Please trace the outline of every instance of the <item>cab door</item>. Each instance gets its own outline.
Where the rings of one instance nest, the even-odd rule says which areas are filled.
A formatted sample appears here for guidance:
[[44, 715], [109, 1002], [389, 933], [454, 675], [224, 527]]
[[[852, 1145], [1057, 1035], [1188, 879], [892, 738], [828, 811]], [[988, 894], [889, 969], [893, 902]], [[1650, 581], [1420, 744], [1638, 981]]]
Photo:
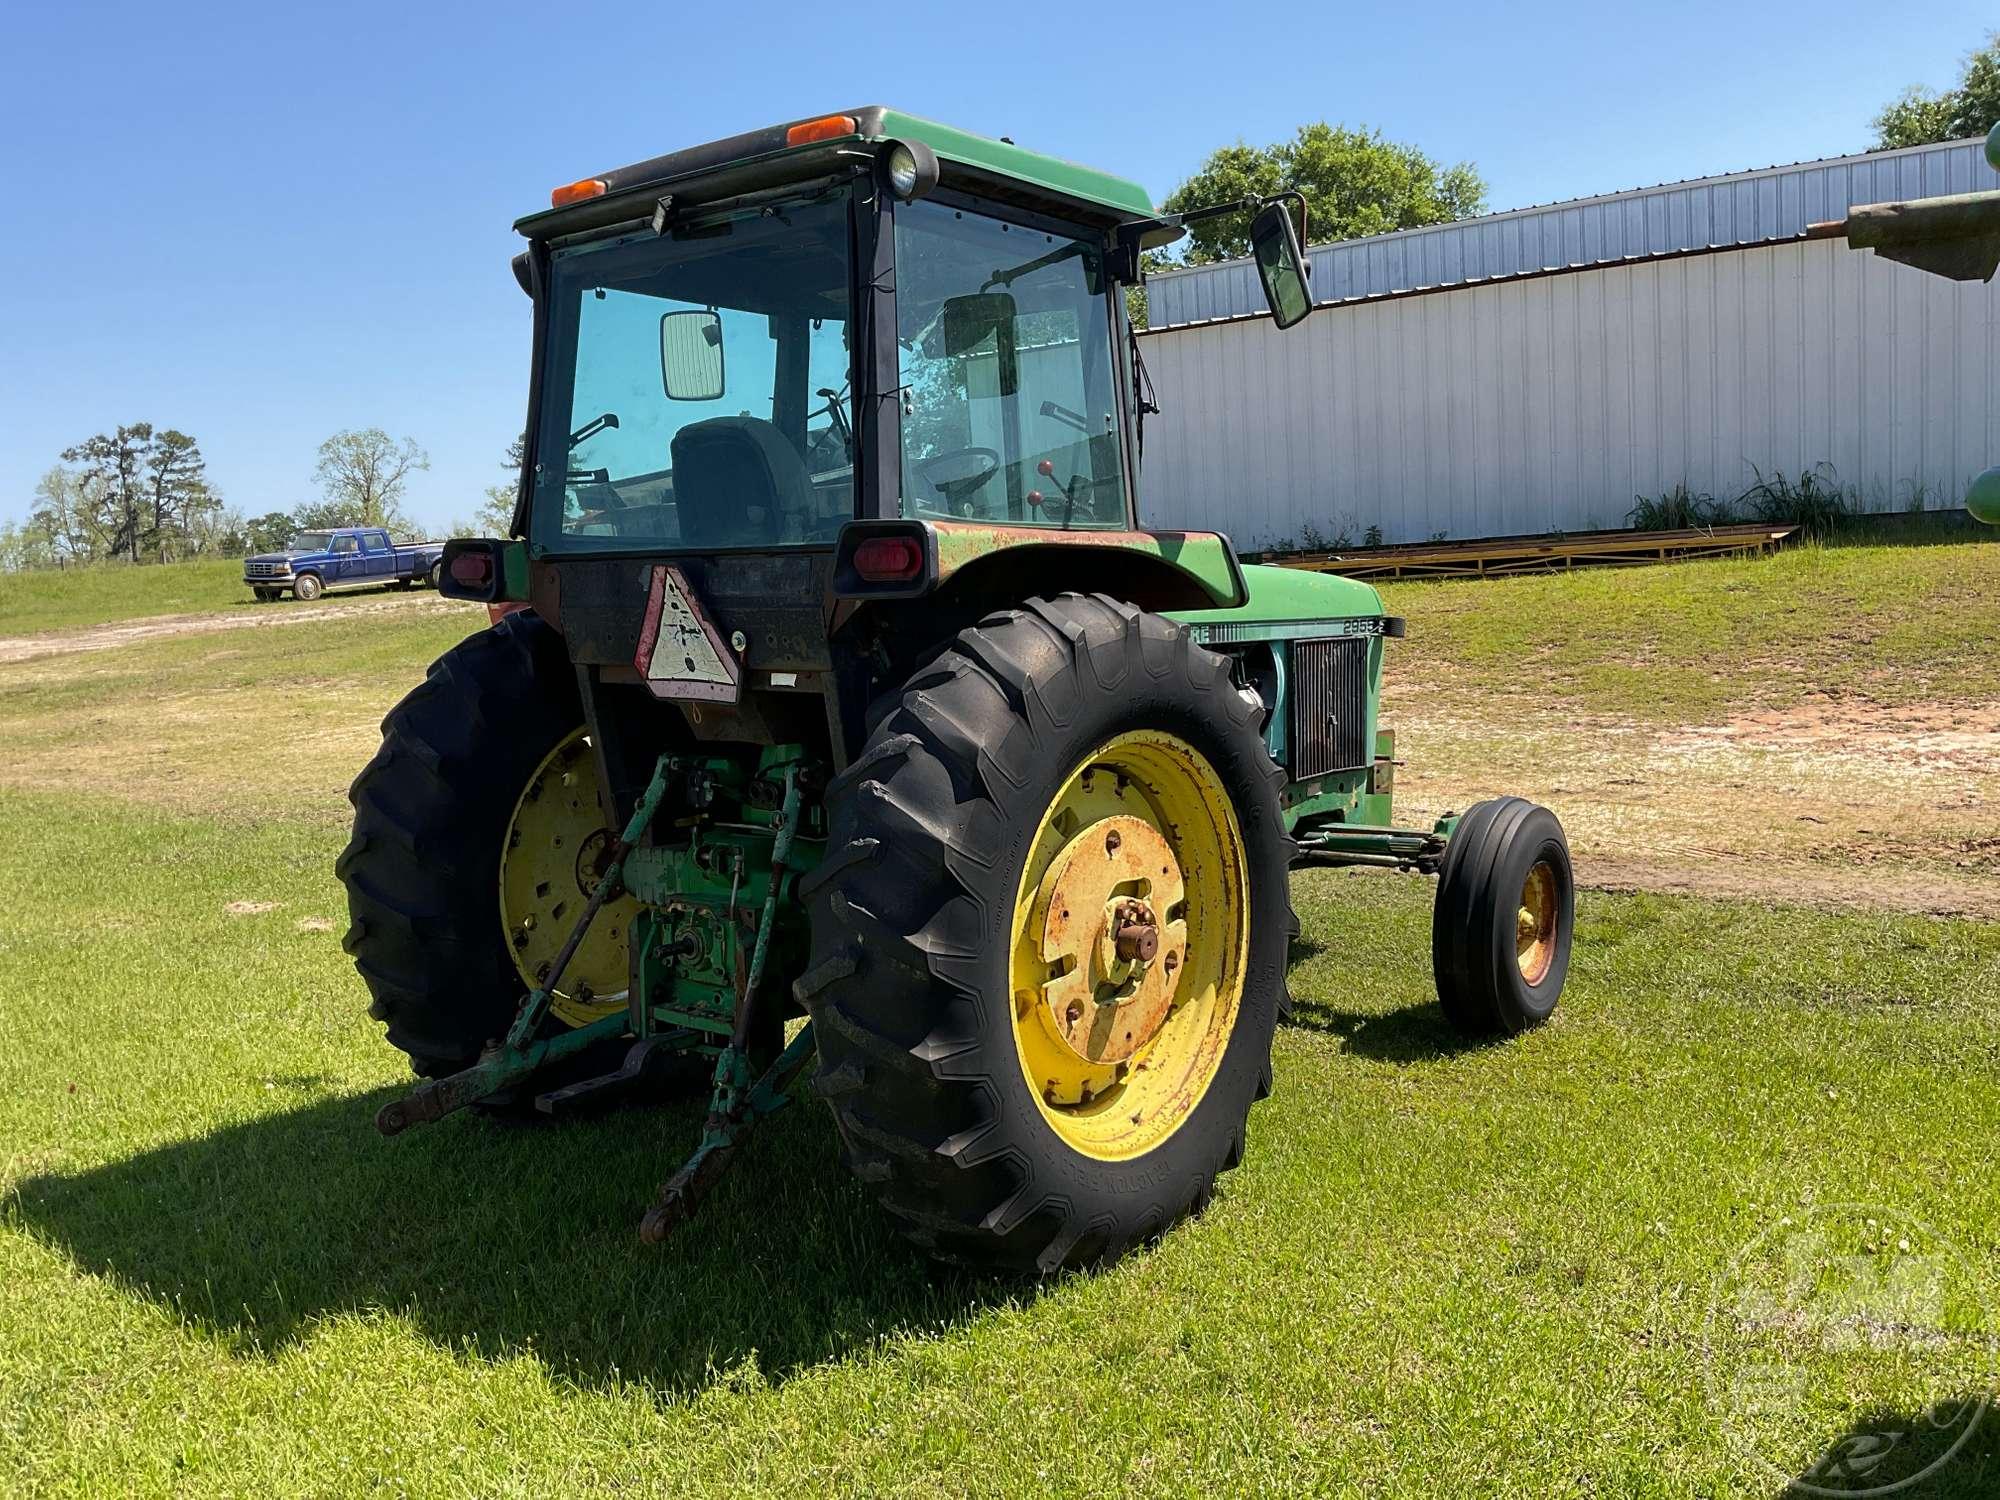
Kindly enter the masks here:
[[344, 584], [359, 582], [365, 578], [365, 566], [357, 537], [351, 533], [333, 536], [331, 543], [332, 564], [329, 570], [331, 575], [330, 582]]
[[395, 562], [394, 550], [385, 531], [367, 531], [362, 534], [362, 566], [368, 579], [386, 581], [394, 576]]

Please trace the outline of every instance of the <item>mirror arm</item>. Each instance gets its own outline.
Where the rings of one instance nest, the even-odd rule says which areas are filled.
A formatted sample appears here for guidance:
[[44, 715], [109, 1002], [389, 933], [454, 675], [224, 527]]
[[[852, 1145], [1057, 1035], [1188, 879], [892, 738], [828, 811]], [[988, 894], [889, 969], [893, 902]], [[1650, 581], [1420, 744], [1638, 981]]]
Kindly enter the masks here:
[[1293, 200], [1297, 206], [1297, 229], [1299, 244], [1302, 251], [1308, 247], [1308, 206], [1303, 194], [1296, 190], [1286, 189], [1274, 194], [1256, 206], [1261, 207], [1268, 203], [1288, 199]]
[[1189, 225], [1234, 213], [1254, 213], [1274, 200], [1291, 199], [1296, 202], [1300, 245], [1306, 245], [1307, 202], [1298, 190], [1284, 189], [1267, 197], [1252, 196], [1122, 224], [1117, 231], [1118, 263], [1114, 266], [1115, 280], [1133, 284], [1139, 282], [1143, 252], [1171, 245], [1184, 236]]

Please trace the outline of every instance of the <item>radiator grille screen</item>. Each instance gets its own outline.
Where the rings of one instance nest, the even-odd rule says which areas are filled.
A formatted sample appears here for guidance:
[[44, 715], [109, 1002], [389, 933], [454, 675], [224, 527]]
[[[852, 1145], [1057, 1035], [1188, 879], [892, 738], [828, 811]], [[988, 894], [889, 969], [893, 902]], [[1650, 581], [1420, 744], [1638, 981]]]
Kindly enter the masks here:
[[1368, 641], [1367, 637], [1295, 641], [1292, 650], [1290, 777], [1295, 780], [1369, 767], [1372, 758], [1366, 745]]

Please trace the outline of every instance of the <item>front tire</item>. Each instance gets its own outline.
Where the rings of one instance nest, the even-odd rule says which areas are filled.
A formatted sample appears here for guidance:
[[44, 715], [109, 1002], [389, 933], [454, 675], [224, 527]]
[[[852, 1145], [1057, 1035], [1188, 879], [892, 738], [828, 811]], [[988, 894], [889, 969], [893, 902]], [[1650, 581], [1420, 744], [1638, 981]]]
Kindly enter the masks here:
[[1554, 1012], [1567, 974], [1574, 923], [1574, 884], [1567, 839], [1553, 811], [1511, 796], [1474, 805], [1460, 821], [1448, 842], [1433, 911], [1433, 964], [1438, 997], [1448, 1020], [1459, 1033], [1473, 1038], [1516, 1034], [1545, 1022]]
[[323, 592], [323, 585], [321, 580], [316, 574], [306, 573], [298, 576], [293, 583], [293, 593], [296, 599], [305, 602], [311, 602], [320, 598]]
[[[828, 788], [829, 856], [801, 888], [811, 904], [813, 963], [796, 988], [817, 1023], [820, 1092], [833, 1109], [850, 1165], [912, 1241], [939, 1256], [990, 1269], [1046, 1272], [1114, 1258], [1206, 1204], [1218, 1174], [1240, 1161], [1249, 1106], [1270, 1091], [1273, 1028], [1286, 1009], [1290, 844], [1278, 804], [1282, 778], [1223, 659], [1197, 646], [1184, 628], [1102, 596], [1067, 595], [995, 614], [964, 632], [890, 700], [860, 757]], [[1135, 935], [1131, 955], [1106, 945], [1115, 919], [1118, 934], [1153, 932], [1151, 957]]]
[[[444, 1075], [469, 1065], [487, 1040], [504, 1034], [528, 987], [527, 971], [559, 945], [586, 898], [572, 883], [585, 855], [581, 831], [602, 827], [574, 671], [559, 634], [533, 613], [520, 613], [466, 639], [432, 664], [425, 679], [384, 718], [382, 746], [348, 792], [355, 811], [353, 834], [335, 869], [348, 891], [351, 924], [344, 944], [373, 995], [370, 1009], [419, 1075]], [[607, 904], [564, 982], [586, 969], [599, 976], [599, 994], [623, 987], [627, 897]], [[623, 1002], [558, 995], [550, 1026], [584, 1023]], [[543, 822], [522, 821], [531, 806]]]

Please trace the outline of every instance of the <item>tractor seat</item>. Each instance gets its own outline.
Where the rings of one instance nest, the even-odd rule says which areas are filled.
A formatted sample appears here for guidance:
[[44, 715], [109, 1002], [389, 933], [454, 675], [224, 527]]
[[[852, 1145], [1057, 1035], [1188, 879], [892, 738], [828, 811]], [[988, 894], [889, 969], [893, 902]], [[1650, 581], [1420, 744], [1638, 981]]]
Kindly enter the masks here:
[[738, 416], [702, 420], [680, 428], [671, 441], [673, 488], [682, 541], [693, 546], [773, 545], [802, 538], [812, 505], [811, 481], [803, 460], [774, 424], [761, 419]]

